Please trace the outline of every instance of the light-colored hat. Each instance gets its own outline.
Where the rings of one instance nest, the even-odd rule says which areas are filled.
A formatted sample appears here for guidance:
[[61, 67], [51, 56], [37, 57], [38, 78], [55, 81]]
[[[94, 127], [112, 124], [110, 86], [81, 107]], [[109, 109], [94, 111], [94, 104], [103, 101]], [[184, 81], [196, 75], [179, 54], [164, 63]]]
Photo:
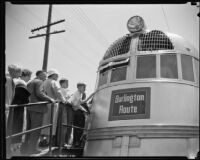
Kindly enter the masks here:
[[52, 69], [48, 71], [48, 77], [54, 74], [55, 74], [59, 75], [58, 71], [56, 69]]

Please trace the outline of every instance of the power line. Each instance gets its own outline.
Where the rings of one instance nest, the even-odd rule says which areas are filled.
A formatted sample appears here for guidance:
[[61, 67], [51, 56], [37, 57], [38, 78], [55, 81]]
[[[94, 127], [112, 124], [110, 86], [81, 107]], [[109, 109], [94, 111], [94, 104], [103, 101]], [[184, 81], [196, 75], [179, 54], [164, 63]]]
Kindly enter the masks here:
[[34, 18], [40, 21], [40, 22], [44, 23], [44, 19], [41, 18], [41, 16], [36, 15], [34, 11], [33, 13], [29, 8], [26, 7], [28, 6], [21, 5], [21, 7], [23, 7], [26, 11], [27, 9], [27, 12], [33, 16], [34, 17], [36, 17]]
[[27, 29], [28, 32], [30, 28], [24, 23], [22, 23], [18, 18], [18, 20], [14, 17], [8, 14], [5, 15], [9, 17], [12, 19], [22, 26]]
[[[92, 32], [90, 28], [88, 28], [88, 25], [83, 19], [80, 15], [79, 13], [78, 15], [74, 9], [72, 10], [70, 9], [72, 14], [77, 17], [78, 22], [82, 24], [81, 25], [85, 27], [87, 32], [89, 32], [92, 37], [97, 39], [99, 42], [99, 37], [96, 37], [96, 35], [92, 34]], [[98, 50], [93, 49], [93, 45], [91, 46], [90, 44], [88, 47], [91, 51], [96, 53], [100, 56], [102, 56], [102, 54], [97, 51]], [[82, 35], [81, 37], [83, 37]], [[77, 36], [77, 33], [76, 34]]]
[[99, 34], [99, 36], [105, 44], [108, 44], [108, 42], [106, 38], [104, 37], [102, 33], [94, 23], [86, 14], [80, 7], [77, 7], [78, 11], [79, 9], [80, 15], [82, 15], [91, 26], [91, 28], [92, 26], [94, 30], [96, 30], [95, 34], [96, 32], [98, 36]]
[[[69, 42], [69, 41], [65, 39], [65, 41], [68, 41], [67, 45], [68, 44], [70, 44], [70, 48], [71, 47], [78, 51], [78, 53], [80, 53], [83, 51], [80, 52], [79, 48], [78, 50], [76, 46], [75, 48], [75, 46], [71, 41]], [[92, 58], [89, 57], [85, 54], [80, 54], [80, 56], [81, 56], [87, 61]], [[87, 40], [83, 40], [82, 42], [81, 40], [81, 44], [83, 42], [87, 42]], [[72, 25], [74, 22], [75, 24], [74, 19], [70, 19], [72, 20]], [[90, 45], [85, 45], [89, 47], [86, 47], [91, 49]], [[57, 12], [61, 14], [60, 11], [60, 10]], [[81, 36], [78, 37], [85, 37], [81, 35]], [[75, 35], [77, 36], [77, 31]], [[80, 40], [80, 38], [78, 38], [76, 39]], [[74, 37], [73, 35], [72, 39]], [[89, 51], [85, 52], [88, 53], [88, 52]]]
[[50, 34], [55, 34], [63, 32], [65, 32], [65, 30], [59, 31], [54, 32], [50, 33], [50, 28], [51, 26], [56, 24], [59, 23], [63, 22], [63, 20], [52, 23], [51, 22], [52, 8], [52, 4], [49, 5], [48, 15], [47, 24], [46, 26], [42, 26], [35, 29], [31, 30], [32, 32], [45, 28], [47, 28], [46, 33], [47, 34], [41, 34], [34, 36], [28, 38], [35, 38], [43, 36], [46, 36], [45, 42], [44, 55], [43, 61], [43, 65], [42, 69], [46, 71], [47, 70], [48, 56], [49, 48], [49, 44]]
[[[30, 27], [29, 27], [24, 23], [23, 23], [19, 20], [18, 20], [14, 17], [8, 14], [6, 14], [6, 15], [15, 21], [22, 26], [28, 31], [30, 31]], [[83, 68], [81, 66], [83, 65], [85, 65], [91, 74], [92, 73], [93, 73], [91, 69], [94, 67], [88, 66], [84, 63], [81, 62], [83, 61], [78, 61], [78, 63], [76, 65], [80, 66], [79, 68]], [[71, 63], [75, 60], [73, 56], [72, 58], [70, 54], [68, 55], [64, 54], [62, 54], [68, 58], [66, 59], [72, 59], [68, 61], [69, 63], [73, 64], [75, 63]], [[57, 47], [53, 44], [50, 46], [53, 46], [58, 52], [63, 53], [60, 49], [61, 48]], [[32, 13], [31, 15], [35, 17]], [[30, 9], [26, 9], [27, 11]], [[64, 40], [63, 41], [64, 43]]]
[[[64, 37], [61, 38], [62, 40], [65, 44], [65, 46], [67, 41], [67, 44], [70, 46], [68, 47], [74, 48], [72, 49], [76, 52], [74, 53], [80, 53], [80, 54], [76, 54], [79, 56], [83, 58], [84, 60], [84, 62], [88, 62], [91, 58], [85, 55], [86, 54], [81, 54], [83, 52], [79, 50], [72, 42], [68, 40]], [[89, 68], [93, 67], [91, 68], [95, 67], [90, 64], [93, 63], [93, 65], [97, 65], [92, 62], [94, 61], [89, 62], [91, 63], [85, 63]], [[60, 14], [60, 9], [59, 12]]]
[[56, 45], [52, 45], [58, 52], [62, 53], [62, 55], [66, 57], [66, 58], [71, 60], [67, 61], [68, 64], [68, 62], [71, 63], [73, 65], [74, 65], [74, 63], [71, 62], [75, 62], [73, 61], [79, 62], [75, 64], [77, 65], [81, 67], [78, 67], [82, 69], [83, 68], [82, 65], [84, 65], [88, 70], [86, 71], [90, 71], [88, 72], [93, 73], [91, 69], [91, 67], [87, 66], [87, 63], [82, 63], [86, 61], [76, 61], [79, 59], [74, 59], [74, 57], [73, 57], [69, 54], [65, 54], [63, 50], [61, 52], [61, 48], [59, 47], [54, 46]]
[[166, 24], [169, 32], [170, 32], [170, 30], [167, 19], [164, 9], [163, 5], [161, 5], [162, 10]]
[[99, 33], [98, 29], [96, 28], [92, 25], [91, 26], [92, 22], [87, 19], [85, 15], [84, 17], [84, 13], [81, 13], [80, 10], [79, 10], [76, 8], [71, 8], [71, 9], [80, 21], [80, 22], [85, 25], [82, 26], [86, 26], [85, 27], [89, 33], [93, 35], [93, 37], [96, 37], [96, 39], [101, 45], [102, 43], [103, 47], [107, 46], [108, 43], [103, 40], [102, 39]]

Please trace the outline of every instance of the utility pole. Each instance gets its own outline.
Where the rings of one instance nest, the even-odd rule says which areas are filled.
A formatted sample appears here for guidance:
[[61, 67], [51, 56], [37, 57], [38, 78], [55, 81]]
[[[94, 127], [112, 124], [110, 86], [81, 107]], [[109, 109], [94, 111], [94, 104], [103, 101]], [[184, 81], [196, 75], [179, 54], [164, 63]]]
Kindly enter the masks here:
[[52, 6], [53, 5], [49, 5], [48, 17], [47, 24], [48, 28], [47, 26], [46, 35], [45, 45], [44, 52], [43, 65], [42, 69], [46, 71], [47, 71], [47, 67], [48, 57], [49, 46], [49, 42], [50, 34], [49, 36], [50, 30], [50, 26], [49, 25], [51, 22]]
[[46, 33], [47, 34], [38, 34], [35, 36], [28, 37], [30, 38], [28, 39], [34, 38], [46, 36], [45, 43], [44, 53], [43, 64], [42, 70], [47, 71], [48, 57], [49, 50], [49, 46], [50, 34], [55, 34], [65, 32], [65, 30], [55, 31], [51, 33], [50, 32], [50, 28], [51, 26], [65, 21], [66, 20], [62, 20], [55, 22], [51, 23], [52, 8], [52, 4], [49, 5], [48, 15], [47, 24], [46, 26], [42, 26], [35, 29], [32, 29], [31, 32], [34, 33], [35, 31], [39, 31], [40, 29], [47, 28]]

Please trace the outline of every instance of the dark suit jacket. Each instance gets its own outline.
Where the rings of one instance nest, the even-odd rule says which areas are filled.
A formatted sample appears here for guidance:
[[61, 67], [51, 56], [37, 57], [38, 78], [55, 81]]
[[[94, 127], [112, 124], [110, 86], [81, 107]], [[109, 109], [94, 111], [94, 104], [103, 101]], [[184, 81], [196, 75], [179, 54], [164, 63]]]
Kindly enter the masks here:
[[16, 84], [14, 99], [13, 97], [12, 105], [16, 104], [20, 105], [18, 104], [24, 104], [29, 103], [29, 98], [30, 94], [28, 90], [27, 91], [26, 86], [21, 85], [23, 84], [18, 84], [17, 86]]
[[[30, 82], [27, 84], [27, 88], [30, 93], [31, 93], [30, 98], [30, 103], [33, 103], [45, 101], [50, 101], [51, 99], [50, 97], [45, 94], [42, 84], [43, 84], [43, 81], [39, 79], [36, 78], [34, 79]], [[45, 104], [41, 105], [37, 105], [30, 107], [27, 108], [27, 110], [29, 110], [37, 112], [43, 113], [47, 112], [47, 105]]]

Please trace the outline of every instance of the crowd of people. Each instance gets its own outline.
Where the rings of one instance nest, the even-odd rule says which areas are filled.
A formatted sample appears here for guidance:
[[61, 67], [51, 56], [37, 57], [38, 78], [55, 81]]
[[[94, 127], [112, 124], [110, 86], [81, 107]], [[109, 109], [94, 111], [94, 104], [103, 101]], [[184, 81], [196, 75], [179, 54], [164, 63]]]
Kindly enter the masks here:
[[[49, 124], [51, 119], [51, 106], [53, 103], [53, 113], [52, 142], [53, 146], [57, 146], [61, 145], [65, 147], [80, 147], [81, 143], [81, 139], [83, 135], [83, 130], [72, 126], [84, 128], [86, 119], [90, 113], [90, 109], [87, 102], [93, 97], [95, 93], [93, 93], [86, 99], [86, 84], [82, 83], [77, 83], [77, 90], [71, 95], [68, 89], [69, 81], [65, 78], [61, 78], [58, 82], [59, 74], [56, 69], [52, 69], [47, 72], [42, 70], [37, 70], [35, 78], [31, 80], [32, 72], [28, 69], [23, 69], [16, 65], [9, 65], [8, 70], [9, 74], [6, 75], [6, 85], [5, 83], [6, 94], [5, 99], [6, 97], [6, 134], [11, 135], [35, 128], [43, 126]], [[28, 133], [24, 136], [16, 136], [11, 139], [11, 145], [7, 147], [7, 153], [13, 154], [15, 150], [19, 149], [21, 155], [25, 155], [36, 154], [41, 152], [38, 146], [48, 146], [50, 141], [50, 128], [45, 128], [43, 129]], [[18, 107], [14, 108], [11, 115], [9, 109], [10, 105], [18, 105], [22, 104], [43, 102], [46, 101], [51, 102], [48, 104], [38, 104], [31, 106], [23, 108], [24, 107]], [[60, 127], [61, 122], [67, 124], [67, 128], [66, 126]]]

